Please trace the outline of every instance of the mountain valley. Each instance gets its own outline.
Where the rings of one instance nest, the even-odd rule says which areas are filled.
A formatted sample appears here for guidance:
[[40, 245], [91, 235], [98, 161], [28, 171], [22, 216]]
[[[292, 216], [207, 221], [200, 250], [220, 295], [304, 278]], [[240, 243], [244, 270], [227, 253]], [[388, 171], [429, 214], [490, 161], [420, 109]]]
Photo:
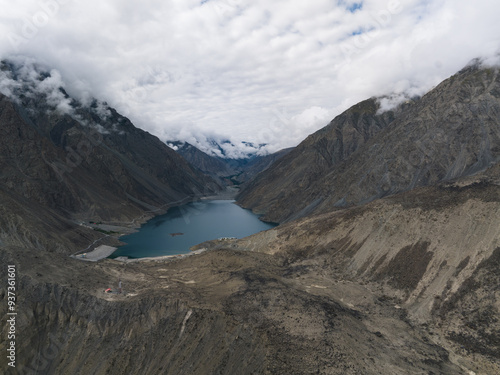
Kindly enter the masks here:
[[[57, 80], [57, 73], [4, 61], [1, 66], [2, 79], [11, 89], [0, 95], [0, 127], [4, 141], [0, 154], [0, 258], [3, 265], [16, 265], [16, 370], [9, 369], [6, 356], [0, 357], [0, 367], [8, 374], [390, 374], [499, 374], [500, 366], [500, 70], [476, 60], [420, 98], [414, 98], [384, 112], [379, 99], [371, 98], [351, 107], [293, 149], [248, 160], [231, 160], [211, 157], [185, 142], [175, 151], [159, 139], [138, 128], [105, 103], [95, 100], [85, 104], [71, 98]], [[281, 225], [245, 238], [206, 243], [204, 252], [183, 257], [87, 262], [69, 256], [93, 243], [116, 244], [118, 240], [81, 224], [91, 221], [134, 227], [172, 206], [219, 194], [235, 184], [241, 188], [236, 203], [263, 215], [262, 219]], [[0, 295], [2, 309], [7, 307], [8, 292], [3, 286]], [[7, 267], [1, 267], [0, 277], [7, 281]], [[0, 334], [6, 338], [8, 326], [1, 326]], [[1, 340], [0, 349], [6, 352], [6, 341]]]

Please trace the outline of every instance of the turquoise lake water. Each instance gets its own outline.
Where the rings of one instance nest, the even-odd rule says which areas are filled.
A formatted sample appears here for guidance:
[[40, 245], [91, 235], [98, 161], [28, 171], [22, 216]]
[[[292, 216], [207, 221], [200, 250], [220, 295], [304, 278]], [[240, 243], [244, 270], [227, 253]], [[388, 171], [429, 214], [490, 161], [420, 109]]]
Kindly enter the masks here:
[[111, 257], [126, 256], [133, 258], [150, 257], [189, 253], [189, 248], [202, 242], [223, 237], [232, 237], [241, 238], [274, 227], [275, 225], [260, 221], [257, 215], [236, 205], [232, 200], [209, 200], [186, 204], [182, 206], [171, 208], [165, 215], [157, 216], [146, 223], [135, 233], [119, 238], [126, 244], [114, 252]]

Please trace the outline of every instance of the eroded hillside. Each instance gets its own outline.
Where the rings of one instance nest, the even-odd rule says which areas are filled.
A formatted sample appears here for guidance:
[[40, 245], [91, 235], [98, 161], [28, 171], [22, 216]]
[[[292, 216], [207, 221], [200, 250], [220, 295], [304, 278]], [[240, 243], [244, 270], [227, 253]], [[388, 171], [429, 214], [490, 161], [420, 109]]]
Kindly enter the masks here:
[[[2, 263], [16, 264], [19, 271], [18, 330], [18, 369], [25, 373], [50, 374], [164, 374], [377, 374], [426, 373], [459, 374], [465, 372], [450, 360], [448, 352], [432, 341], [428, 333], [415, 327], [405, 319], [405, 311], [394, 307], [393, 301], [384, 300], [363, 286], [350, 283], [336, 277], [325, 278], [298, 265], [290, 264], [280, 257], [258, 253], [229, 250], [213, 251], [172, 262], [157, 261], [124, 264], [110, 259], [98, 264], [71, 260], [58, 254], [52, 255], [42, 252], [36, 257], [26, 256], [29, 251], [17, 248], [2, 252]], [[103, 289], [110, 287], [116, 290], [118, 278], [123, 281], [124, 294], [106, 294]], [[1, 358], [0, 365], [6, 369], [6, 358]], [[338, 293], [346, 293], [343, 299]]]
[[325, 280], [337, 277], [374, 291], [377, 296], [391, 301], [408, 312], [410, 321], [435, 333], [434, 340], [447, 348], [472, 370], [487, 374], [493, 374], [500, 370], [499, 344], [500, 340], [499, 309], [500, 281], [498, 270], [500, 249], [500, 192], [497, 166], [483, 174], [463, 180], [424, 188], [378, 200], [363, 206], [305, 218], [247, 238], [233, 244], [234, 248], [268, 253], [283, 257], [300, 273], [321, 275]]

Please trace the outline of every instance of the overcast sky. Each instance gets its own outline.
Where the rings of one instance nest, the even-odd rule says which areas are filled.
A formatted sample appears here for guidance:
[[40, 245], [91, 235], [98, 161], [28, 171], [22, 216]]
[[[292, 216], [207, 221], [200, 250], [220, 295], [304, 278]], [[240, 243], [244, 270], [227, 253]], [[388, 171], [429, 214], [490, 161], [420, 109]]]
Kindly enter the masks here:
[[422, 94], [460, 69], [474, 57], [493, 56], [500, 50], [500, 1], [496, 0], [286, 0], [100, 0], [25, 0], [17, 2], [0, 0], [0, 58], [18, 54], [33, 57], [45, 64], [60, 71], [69, 92], [80, 97], [93, 96], [106, 101], [131, 119], [136, 125], [166, 140], [178, 139], [204, 143], [205, 137], [226, 138], [235, 143], [243, 141], [268, 144], [269, 152], [295, 145], [348, 107], [368, 97], [392, 94], [409, 95]]

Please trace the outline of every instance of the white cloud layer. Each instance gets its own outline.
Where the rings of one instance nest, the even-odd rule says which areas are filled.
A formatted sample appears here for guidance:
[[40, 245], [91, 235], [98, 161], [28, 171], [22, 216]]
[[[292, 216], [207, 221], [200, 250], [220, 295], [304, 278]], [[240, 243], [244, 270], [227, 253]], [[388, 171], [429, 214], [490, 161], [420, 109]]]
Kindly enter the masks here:
[[[166, 140], [184, 140], [209, 146], [208, 138], [228, 139], [244, 152], [246, 146], [241, 141], [268, 145], [268, 152], [295, 145], [310, 133], [324, 126], [336, 115], [351, 105], [370, 96], [388, 95], [391, 100], [423, 93], [464, 66], [471, 58], [495, 56], [500, 46], [500, 3], [496, 0], [337, 0], [272, 0], [146, 0], [141, 2], [129, 0], [26, 0], [19, 2], [0, 0], [0, 57], [19, 55], [30, 56], [59, 71], [64, 78], [66, 91], [86, 102], [92, 97], [105, 100], [141, 127]], [[54, 71], [51, 84], [61, 79]]]
[[71, 100], [60, 90], [65, 88], [65, 83], [58, 71], [54, 69], [50, 71], [41, 70], [34, 59], [22, 58], [14, 58], [8, 62], [20, 67], [13, 73], [9, 70], [0, 70], [0, 93], [10, 97], [16, 101], [20, 101], [19, 95], [22, 94], [29, 97], [33, 97], [37, 95], [42, 95], [45, 97], [47, 104], [60, 113], [73, 115], [73, 108], [71, 104]]

